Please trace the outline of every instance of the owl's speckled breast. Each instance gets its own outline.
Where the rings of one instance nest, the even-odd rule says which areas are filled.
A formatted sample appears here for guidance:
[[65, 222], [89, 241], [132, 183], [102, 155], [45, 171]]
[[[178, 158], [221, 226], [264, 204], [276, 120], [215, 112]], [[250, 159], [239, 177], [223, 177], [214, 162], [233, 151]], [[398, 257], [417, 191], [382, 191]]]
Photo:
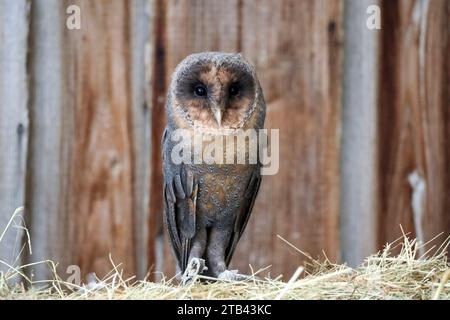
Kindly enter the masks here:
[[[253, 174], [260, 165], [249, 163], [249, 152], [248, 143], [238, 146], [232, 149], [232, 156], [236, 159], [238, 152], [245, 155], [245, 164], [234, 163], [232, 164], [216, 164], [196, 163], [196, 156], [204, 155], [205, 149], [214, 142], [206, 138], [202, 143], [201, 148], [191, 154], [190, 161], [182, 164], [188, 171], [192, 172], [195, 180], [198, 185], [198, 189], [196, 207], [197, 227], [219, 225], [223, 226], [232, 225], [235, 221], [236, 215], [240, 212], [242, 203], [246, 193], [246, 189]], [[164, 155], [166, 168], [165, 172], [166, 178], [170, 181], [174, 175], [180, 173], [180, 165], [174, 164], [171, 157], [173, 149], [176, 144], [170, 137], [172, 130], [168, 130], [164, 145]], [[193, 129], [185, 131], [186, 136], [192, 136], [194, 133]], [[225, 160], [227, 157], [226, 153], [227, 149], [224, 148], [221, 155]]]
[[252, 173], [255, 169], [255, 165], [223, 164], [225, 165], [186, 165], [198, 178], [199, 187], [197, 198], [197, 208], [200, 219], [199, 223], [208, 226], [217, 222], [224, 223], [228, 221], [232, 223], [241, 203], [241, 199], [245, 196], [245, 188], [250, 180]]

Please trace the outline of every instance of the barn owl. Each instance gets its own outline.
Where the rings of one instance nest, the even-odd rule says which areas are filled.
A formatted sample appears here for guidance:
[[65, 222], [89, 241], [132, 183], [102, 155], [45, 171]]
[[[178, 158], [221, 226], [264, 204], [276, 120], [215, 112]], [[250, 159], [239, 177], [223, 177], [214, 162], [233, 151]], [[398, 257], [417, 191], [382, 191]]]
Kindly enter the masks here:
[[[188, 56], [178, 65], [172, 76], [166, 104], [167, 125], [164, 132], [162, 144], [164, 184], [163, 193], [165, 209], [164, 218], [172, 249], [177, 261], [177, 269], [183, 273], [192, 261], [201, 261], [206, 265], [204, 275], [217, 278], [230, 273], [227, 269], [237, 244], [245, 228], [252, 210], [261, 180], [261, 165], [259, 160], [255, 163], [235, 163], [231, 164], [215, 163], [200, 163], [193, 161], [184, 161], [180, 163], [173, 160], [173, 153], [176, 143], [173, 138], [174, 133], [182, 130], [182, 135], [191, 137], [198, 133], [210, 137], [227, 136], [250, 129], [257, 130], [263, 128], [266, 109], [264, 98], [254, 67], [240, 54], [213, 52], [203, 52]], [[239, 147], [231, 152], [236, 153], [240, 151]], [[199, 151], [204, 150], [206, 143]]]

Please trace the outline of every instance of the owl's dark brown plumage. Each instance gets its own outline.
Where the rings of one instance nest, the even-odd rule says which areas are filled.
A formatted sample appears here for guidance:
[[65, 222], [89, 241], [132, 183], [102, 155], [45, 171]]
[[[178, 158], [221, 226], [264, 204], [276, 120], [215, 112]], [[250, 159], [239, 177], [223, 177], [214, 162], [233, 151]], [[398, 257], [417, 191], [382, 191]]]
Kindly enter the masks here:
[[202, 133], [210, 136], [227, 135], [234, 131], [246, 129], [259, 129], [263, 127], [266, 107], [261, 89], [253, 67], [239, 54], [209, 52], [190, 55], [179, 64], [173, 75], [166, 106], [167, 124], [163, 139], [163, 155], [165, 222], [179, 269], [183, 273], [192, 257], [205, 259], [208, 270], [208, 275], [216, 277], [226, 270], [239, 239], [248, 221], [261, 182], [260, 163], [252, 164], [202, 164], [187, 163], [175, 164], [171, 157], [172, 150], [175, 144], [170, 137], [176, 129], [185, 129], [186, 134]]

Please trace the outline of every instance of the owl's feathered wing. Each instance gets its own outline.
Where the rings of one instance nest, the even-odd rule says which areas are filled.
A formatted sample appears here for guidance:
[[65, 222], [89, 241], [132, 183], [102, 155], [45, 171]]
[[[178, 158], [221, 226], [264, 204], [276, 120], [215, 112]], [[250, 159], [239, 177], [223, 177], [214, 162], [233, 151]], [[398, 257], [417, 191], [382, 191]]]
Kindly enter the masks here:
[[[164, 151], [163, 154], [163, 163], [164, 179], [163, 194], [165, 215], [164, 213], [165, 222], [169, 235], [171, 244], [177, 260], [182, 272], [186, 269], [188, 263], [189, 253], [191, 245], [191, 241], [195, 234], [196, 228], [196, 204], [198, 187], [198, 183], [194, 179], [192, 172], [188, 171], [183, 165], [175, 166], [178, 172], [172, 172], [173, 166], [168, 164], [168, 159], [164, 159]], [[162, 146], [165, 150], [167, 142], [167, 128], [163, 136]]]
[[[169, 160], [164, 158], [164, 151], [163, 154], [164, 187], [163, 191], [165, 215], [165, 223], [169, 234], [170, 242], [179, 266], [182, 272], [184, 272], [189, 262], [189, 254], [191, 247], [191, 242], [196, 232], [196, 218], [197, 212], [196, 207], [198, 187], [198, 182], [191, 171], [182, 164], [178, 165], [167, 165]], [[256, 166], [248, 182], [242, 202], [240, 206], [240, 211], [236, 218], [230, 239], [226, 251], [226, 264], [228, 265], [231, 259], [237, 244], [248, 222], [259, 188], [261, 182], [260, 167]], [[166, 129], [163, 136], [163, 151], [167, 144], [168, 134]]]

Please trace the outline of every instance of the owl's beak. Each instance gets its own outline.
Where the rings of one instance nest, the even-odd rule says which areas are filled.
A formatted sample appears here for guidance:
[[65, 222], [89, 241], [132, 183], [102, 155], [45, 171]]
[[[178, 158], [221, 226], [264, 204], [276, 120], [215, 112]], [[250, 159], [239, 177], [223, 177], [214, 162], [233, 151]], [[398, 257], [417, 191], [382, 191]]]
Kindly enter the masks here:
[[222, 117], [222, 113], [223, 113], [222, 109], [215, 107], [211, 109], [213, 110], [212, 111], [214, 115], [216, 121], [219, 127], [221, 126]]

